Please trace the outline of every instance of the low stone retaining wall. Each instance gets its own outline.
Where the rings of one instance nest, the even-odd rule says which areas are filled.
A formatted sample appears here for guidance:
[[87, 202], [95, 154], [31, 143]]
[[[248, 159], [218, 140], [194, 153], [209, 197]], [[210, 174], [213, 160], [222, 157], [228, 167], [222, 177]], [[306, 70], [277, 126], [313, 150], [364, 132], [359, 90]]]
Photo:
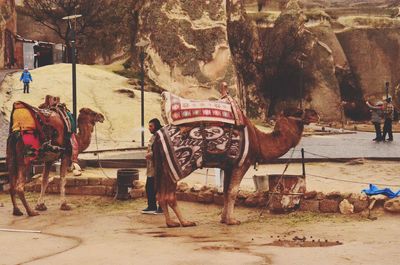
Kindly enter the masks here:
[[[85, 195], [108, 196], [114, 196], [116, 189], [116, 179], [96, 178], [66, 177], [66, 195]], [[49, 184], [46, 192], [51, 194], [55, 194], [60, 193], [60, 178], [54, 178]], [[41, 180], [37, 180], [29, 183], [25, 185], [25, 190], [29, 192], [41, 192]]]
[[[314, 191], [310, 191], [303, 195], [297, 210], [318, 213], [339, 213], [346, 214], [359, 213], [369, 208], [384, 207], [385, 210], [392, 212], [400, 212], [400, 198], [389, 200], [386, 196], [378, 195], [369, 197], [364, 194], [354, 193], [347, 193], [333, 192], [326, 194]], [[66, 177], [66, 195], [86, 195], [109, 196], [114, 196], [116, 191], [116, 179], [93, 178], [71, 177]], [[191, 186], [184, 182], [180, 182], [177, 188], [177, 199], [181, 201], [196, 202], [208, 204], [224, 205], [224, 201], [222, 189], [218, 189], [213, 186], [205, 186], [198, 184]], [[258, 208], [266, 207], [271, 200], [270, 196], [276, 196], [268, 194], [268, 192], [257, 192], [245, 191], [239, 190], [235, 205]], [[134, 199], [145, 197], [145, 182], [137, 180], [133, 182], [133, 186], [130, 192], [131, 198]], [[60, 182], [60, 178], [54, 178], [48, 187], [47, 192], [52, 194], [61, 192], [59, 186]], [[37, 180], [29, 183], [25, 186], [26, 191], [35, 192], [40, 192], [41, 186], [41, 181]]]

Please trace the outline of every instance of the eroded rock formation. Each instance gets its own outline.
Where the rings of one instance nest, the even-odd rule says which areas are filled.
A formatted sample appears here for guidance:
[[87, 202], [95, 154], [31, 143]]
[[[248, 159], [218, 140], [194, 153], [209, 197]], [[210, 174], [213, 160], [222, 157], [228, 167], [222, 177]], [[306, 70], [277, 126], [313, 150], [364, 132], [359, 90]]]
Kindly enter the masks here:
[[225, 1], [217, 0], [188, 1], [182, 0], [165, 0], [163, 1], [149, 1], [145, 3], [140, 12], [140, 19], [139, 40], [146, 40], [150, 42], [146, 49], [147, 56], [146, 61], [148, 76], [159, 86], [186, 97], [201, 98], [217, 97], [219, 92], [215, 89], [220, 81], [227, 81], [231, 88], [236, 88], [235, 76], [227, 42], [226, 29]]
[[15, 4], [14, 0], [0, 0], [0, 69], [7, 67], [12, 67], [14, 62], [14, 35], [16, 32], [16, 19]]

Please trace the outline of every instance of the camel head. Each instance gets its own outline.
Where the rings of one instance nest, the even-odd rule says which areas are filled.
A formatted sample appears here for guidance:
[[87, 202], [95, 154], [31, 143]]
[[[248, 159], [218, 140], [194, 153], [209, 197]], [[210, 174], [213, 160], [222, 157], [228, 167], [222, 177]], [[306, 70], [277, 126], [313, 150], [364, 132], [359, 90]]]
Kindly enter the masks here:
[[94, 126], [96, 122], [100, 122], [100, 123], [104, 122], [104, 116], [100, 113], [98, 113], [88, 108], [81, 108], [79, 112], [78, 123], [83, 122], [92, 124]]
[[289, 117], [302, 121], [304, 124], [309, 125], [307, 124], [319, 122], [320, 118], [318, 114], [315, 110], [310, 109], [306, 109], [303, 111], [302, 109], [294, 108], [287, 108], [289, 109], [285, 109], [282, 113], [283, 116], [288, 117]]

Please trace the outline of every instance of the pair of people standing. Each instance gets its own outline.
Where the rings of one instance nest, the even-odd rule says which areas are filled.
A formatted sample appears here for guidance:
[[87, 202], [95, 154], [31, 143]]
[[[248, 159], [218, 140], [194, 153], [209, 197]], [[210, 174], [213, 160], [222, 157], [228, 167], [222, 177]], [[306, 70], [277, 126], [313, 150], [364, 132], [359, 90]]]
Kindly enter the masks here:
[[[386, 140], [389, 141], [393, 141], [392, 123], [394, 118], [394, 107], [392, 103], [392, 97], [387, 97], [386, 102], [378, 101], [375, 106], [366, 101], [367, 106], [371, 109], [371, 120], [375, 127], [376, 137], [372, 140], [377, 142]], [[381, 130], [381, 123], [383, 117], [384, 119], [383, 133]], [[388, 139], [386, 139], [386, 135], [388, 135]]]

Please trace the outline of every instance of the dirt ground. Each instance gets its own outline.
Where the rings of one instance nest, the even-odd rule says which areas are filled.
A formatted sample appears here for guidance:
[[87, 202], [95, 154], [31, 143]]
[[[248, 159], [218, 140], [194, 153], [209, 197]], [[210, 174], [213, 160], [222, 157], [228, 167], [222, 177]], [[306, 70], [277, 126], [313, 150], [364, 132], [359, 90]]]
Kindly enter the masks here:
[[[197, 222], [197, 227], [169, 229], [165, 227], [163, 216], [145, 215], [139, 213], [145, 206], [145, 199], [123, 202], [104, 197], [70, 196], [68, 198], [73, 207], [73, 211], [65, 212], [58, 210], [58, 196], [47, 196], [47, 205], [49, 210], [36, 217], [15, 217], [11, 215], [12, 207], [8, 195], [0, 193], [0, 217], [0, 228], [39, 230], [41, 233], [0, 232], [0, 264], [163, 264], [341, 264], [391, 264], [400, 258], [398, 248], [400, 244], [399, 216], [376, 211], [371, 214], [376, 220], [368, 219], [366, 214], [348, 216], [327, 214], [293, 213], [286, 215], [271, 215], [265, 212], [260, 216], [262, 210], [237, 207], [235, 212], [238, 219], [242, 221], [241, 226], [227, 226], [219, 223], [221, 210], [220, 206], [180, 202], [181, 207], [186, 217]], [[285, 247], [292, 243], [294, 238], [304, 238], [315, 247]], [[330, 243], [340, 242], [338, 246], [320, 247], [326, 240]], [[29, 200], [34, 203], [38, 194], [29, 194]], [[275, 241], [282, 246], [269, 245]]]

